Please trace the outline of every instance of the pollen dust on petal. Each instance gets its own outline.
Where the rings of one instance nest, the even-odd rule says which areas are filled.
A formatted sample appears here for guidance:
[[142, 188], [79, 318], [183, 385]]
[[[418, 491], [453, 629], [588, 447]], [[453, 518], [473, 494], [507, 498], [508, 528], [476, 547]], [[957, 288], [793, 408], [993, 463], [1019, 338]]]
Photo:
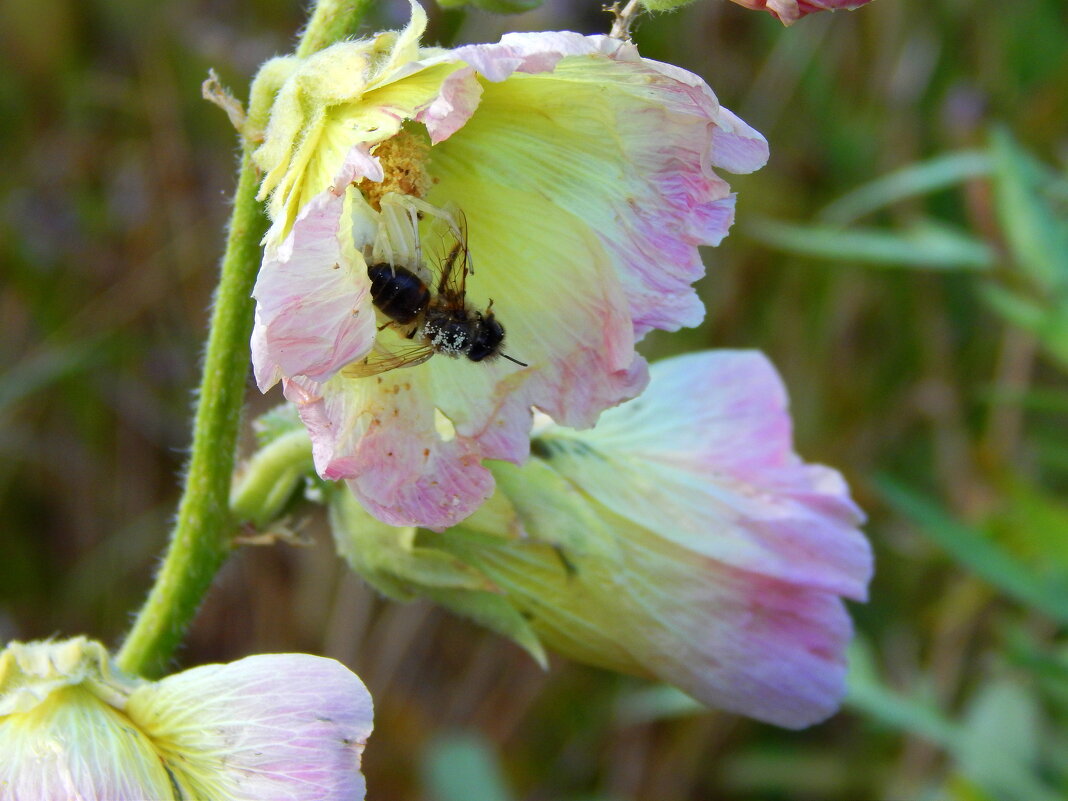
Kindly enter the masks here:
[[379, 182], [364, 179], [356, 184], [373, 210], [380, 211], [380, 199], [389, 192], [422, 198], [432, 182], [425, 169], [430, 145], [418, 135], [402, 130], [401, 132], [377, 145], [371, 153], [379, 159], [385, 177]]

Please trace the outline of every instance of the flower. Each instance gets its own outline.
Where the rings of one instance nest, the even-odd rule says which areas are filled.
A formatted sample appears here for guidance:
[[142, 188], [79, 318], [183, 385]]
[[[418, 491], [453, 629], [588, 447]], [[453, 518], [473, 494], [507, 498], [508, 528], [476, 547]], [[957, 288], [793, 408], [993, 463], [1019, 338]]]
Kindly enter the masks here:
[[[494, 478], [484, 459], [522, 462], [528, 456], [532, 406], [571, 427], [591, 427], [603, 410], [639, 393], [647, 381], [647, 365], [634, 351], [635, 341], [653, 328], [673, 330], [700, 322], [704, 310], [690, 284], [704, 273], [697, 245], [719, 243], [733, 219], [734, 197], [712, 167], [748, 173], [767, 159], [766, 141], [718, 103], [705, 81], [682, 69], [641, 58], [633, 45], [610, 38], [565, 32], [504, 35], [499, 43], [444, 50], [418, 47], [427, 16], [415, 3], [405, 31], [336, 44], [306, 59], [287, 60], [271, 74], [289, 71], [276, 96], [257, 157], [272, 220], [258, 283], [253, 358], [258, 385], [265, 391], [281, 379], [286, 397], [296, 403], [313, 440], [316, 469], [325, 479], [344, 480], [366, 508], [386, 523], [444, 528], [468, 516], [493, 492]], [[393, 325], [372, 303], [367, 265], [386, 260], [429, 278], [452, 242], [465, 235], [474, 269], [465, 287], [472, 309], [489, 307], [505, 329], [504, 352], [528, 367], [502, 360], [477, 362], [436, 356], [425, 363], [368, 377], [352, 377], [362, 358], [420, 345], [418, 330]]]
[[852, 10], [868, 3], [871, 0], [731, 0], [747, 8], [758, 10], [766, 10], [786, 25], [791, 25], [805, 15], [819, 11], [845, 9]]
[[543, 644], [584, 662], [668, 682], [706, 704], [794, 729], [813, 724], [834, 713], [845, 691], [845, 651], [853, 630], [841, 598], [864, 600], [872, 570], [871, 548], [857, 527], [863, 519], [838, 472], [802, 462], [793, 451], [785, 391], [772, 365], [757, 351], [713, 351], [673, 358], [653, 365], [651, 383], [642, 397], [605, 412], [592, 431], [575, 431], [545, 420], [536, 428], [532, 459], [523, 466], [493, 464], [498, 492], [484, 508], [444, 534], [370, 525], [345, 492], [333, 498], [332, 521], [341, 554], [376, 586], [397, 598], [423, 593], [512, 637], [538, 657]]
[[303, 654], [256, 655], [228, 664], [205, 665], [152, 682], [122, 674], [115, 668], [102, 644], [81, 637], [69, 640], [9, 644], [0, 655], [0, 799], [46, 799], [77, 798], [134, 801], [154, 799], [331, 801], [364, 798], [365, 785], [359, 769], [362, 748], [371, 730], [371, 699], [361, 681], [337, 661]]

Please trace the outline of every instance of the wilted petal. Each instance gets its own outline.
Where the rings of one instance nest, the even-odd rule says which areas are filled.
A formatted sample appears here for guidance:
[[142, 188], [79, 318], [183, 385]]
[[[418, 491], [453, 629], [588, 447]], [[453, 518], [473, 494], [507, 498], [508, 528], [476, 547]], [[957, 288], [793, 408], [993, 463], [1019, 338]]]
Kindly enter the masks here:
[[[726, 183], [712, 171], [716, 166], [735, 172], [751, 172], [764, 164], [769, 153], [764, 138], [720, 105], [704, 80], [685, 70], [639, 57], [634, 46], [610, 38], [563, 33], [506, 34], [499, 44], [463, 46], [450, 56], [474, 65], [484, 81], [478, 111], [453, 135], [434, 148], [431, 169], [436, 178], [450, 177], [448, 185], [435, 184], [430, 200], [458, 202], [467, 212], [470, 182], [481, 182], [481, 194], [497, 198], [496, 209], [515, 202], [526, 194], [534, 204], [541, 198], [571, 214], [604, 244], [626, 296], [635, 334], [639, 337], [652, 328], [675, 329], [700, 322], [704, 310], [690, 286], [705, 270], [696, 246], [719, 244], [733, 220], [734, 199]], [[558, 262], [543, 261], [542, 269], [557, 269], [562, 277], [584, 270], [578, 257]], [[507, 220], [482, 222], [482, 226], [506, 227]], [[524, 277], [530, 272], [510, 269]]]

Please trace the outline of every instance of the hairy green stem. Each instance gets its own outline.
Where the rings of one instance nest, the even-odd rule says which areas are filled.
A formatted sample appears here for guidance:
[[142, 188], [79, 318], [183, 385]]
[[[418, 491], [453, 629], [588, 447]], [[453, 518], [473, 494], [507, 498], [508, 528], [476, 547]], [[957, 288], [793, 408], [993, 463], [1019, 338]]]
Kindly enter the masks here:
[[[236, 520], [229, 507], [235, 448], [247, 376], [253, 313], [251, 295], [260, 262], [260, 244], [267, 223], [256, 197], [258, 178], [247, 146], [242, 160], [226, 248], [212, 316], [194, 424], [192, 449], [177, 517], [166, 555], [151, 591], [117, 657], [120, 668], [134, 674], [152, 676], [163, 672], [212, 582], [230, 552]], [[319, 0], [298, 49], [298, 55], [309, 54], [353, 32], [370, 4], [370, 0]]]
[[253, 307], [251, 295], [260, 260], [259, 242], [267, 227], [260, 205], [256, 200], [257, 176], [247, 152], [243, 159], [219, 286], [216, 295], [194, 423], [192, 451], [186, 472], [184, 490], [169, 548], [153, 587], [118, 655], [119, 667], [134, 674], [156, 675], [164, 668], [229, 551], [233, 527], [228, 505], [237, 433], [246, 382]]
[[296, 53], [298, 57], [306, 57], [332, 44], [355, 34], [364, 15], [374, 0], [318, 0]]

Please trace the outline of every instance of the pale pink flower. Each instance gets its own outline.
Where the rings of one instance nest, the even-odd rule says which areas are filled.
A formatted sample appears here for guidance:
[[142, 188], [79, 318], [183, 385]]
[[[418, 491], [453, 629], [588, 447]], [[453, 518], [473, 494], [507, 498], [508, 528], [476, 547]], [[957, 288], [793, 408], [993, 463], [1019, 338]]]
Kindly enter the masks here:
[[102, 644], [81, 637], [61, 642], [10, 643], [0, 654], [0, 801], [79, 799], [98, 801], [135, 801], [175, 799], [214, 801], [356, 801], [364, 798], [365, 784], [360, 769], [361, 752], [372, 727], [372, 700], [360, 680], [337, 661], [303, 654], [254, 655], [229, 664], [204, 665], [152, 682], [122, 674], [113, 666]]
[[792, 24], [807, 14], [821, 11], [846, 9], [851, 10], [867, 4], [871, 0], [731, 0], [738, 4], [754, 10], [766, 10], [786, 25]]
[[841, 598], [865, 600], [872, 569], [871, 549], [858, 527], [864, 519], [836, 470], [803, 462], [794, 451], [785, 390], [773, 366], [757, 351], [712, 351], [674, 358], [652, 365], [650, 387], [638, 398], [604, 413], [595, 429], [577, 432], [548, 421], [536, 427], [532, 458], [525, 466], [493, 465], [498, 491], [489, 504], [444, 534], [384, 529], [341, 494], [332, 501], [332, 518], [340, 550], [374, 585], [397, 597], [419, 592], [510, 636], [541, 660], [543, 645], [588, 663], [668, 682], [704, 703], [790, 728], [809, 726], [835, 712], [845, 692], [846, 651], [853, 629]]
[[[634, 352], [635, 341], [653, 328], [673, 330], [700, 322], [704, 310], [690, 284], [704, 273], [698, 246], [719, 244], [733, 219], [734, 197], [712, 168], [748, 173], [766, 162], [765, 139], [720, 105], [704, 80], [679, 68], [641, 58], [632, 43], [566, 32], [508, 34], [498, 43], [444, 50], [418, 47], [426, 16], [415, 4], [407, 30], [335, 45], [305, 60], [282, 63], [292, 73], [278, 93], [258, 159], [273, 221], [255, 294], [257, 305], [253, 356], [258, 383], [264, 391], [280, 379], [312, 436], [317, 471], [327, 479], [344, 480], [368, 510], [386, 522], [442, 529], [468, 516], [493, 492], [494, 480], [483, 460], [525, 461], [533, 406], [571, 427], [591, 427], [603, 410], [639, 393], [647, 381], [646, 363]], [[351, 378], [344, 371], [376, 348], [400, 349], [406, 344], [371, 303], [367, 266], [386, 246], [410, 266], [419, 267], [412, 230], [403, 231], [405, 216], [386, 219], [387, 203], [406, 194], [444, 212], [457, 208], [466, 220], [474, 272], [467, 281], [467, 299], [480, 310], [493, 300], [493, 311], [506, 330], [504, 352], [530, 366], [523, 368], [503, 359], [478, 363], [439, 355], [422, 364], [371, 377]], [[429, 233], [433, 214], [424, 216], [420, 233], [429, 251], [441, 239]]]

